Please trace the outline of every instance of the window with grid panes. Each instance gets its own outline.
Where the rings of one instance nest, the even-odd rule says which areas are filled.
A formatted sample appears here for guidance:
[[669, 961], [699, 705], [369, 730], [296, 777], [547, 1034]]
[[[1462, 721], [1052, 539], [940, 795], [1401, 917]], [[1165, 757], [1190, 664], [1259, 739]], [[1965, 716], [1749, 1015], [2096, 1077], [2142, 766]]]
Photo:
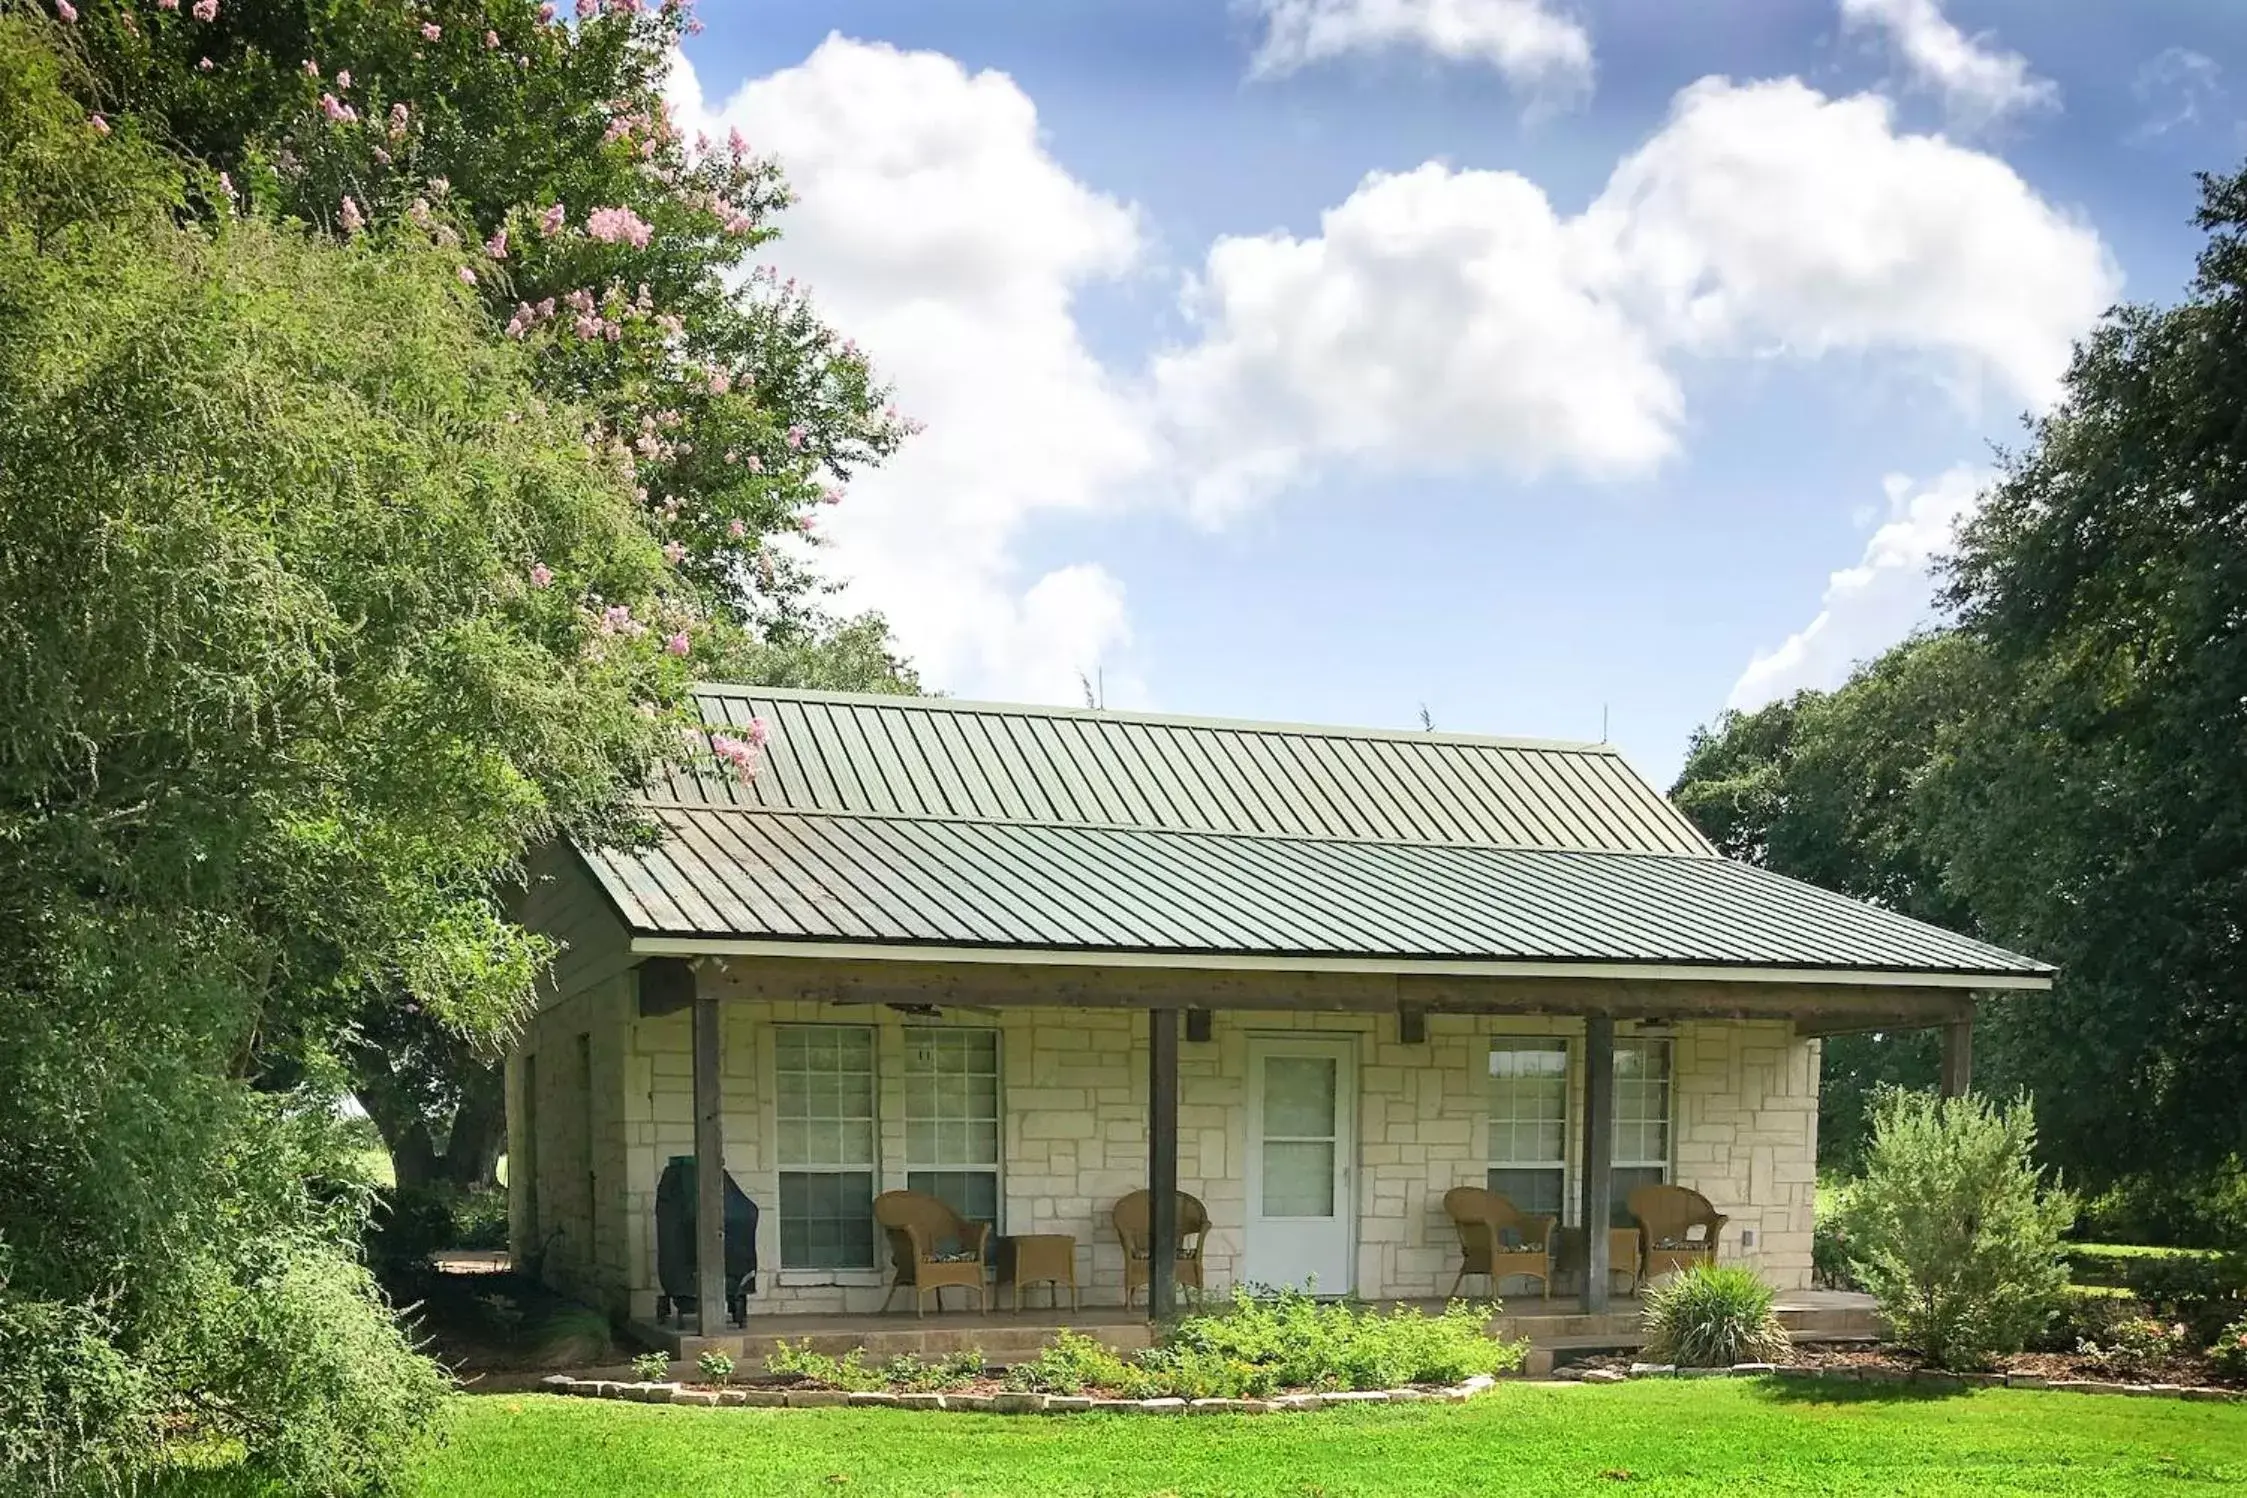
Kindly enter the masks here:
[[875, 1032], [869, 1027], [805, 1025], [777, 1027], [774, 1035], [781, 1264], [789, 1268], [870, 1269], [876, 1265], [876, 1233], [872, 1210], [876, 1179]]
[[910, 1027], [905, 1030], [904, 1109], [908, 1189], [937, 1196], [970, 1221], [990, 1224], [993, 1244], [999, 1231], [1000, 1182], [999, 1161], [1000, 1115], [999, 1032], [989, 1029]]
[[1630, 1192], [1644, 1185], [1665, 1182], [1669, 1175], [1672, 1066], [1672, 1042], [1664, 1038], [1636, 1037], [1616, 1040], [1613, 1148], [1611, 1176], [1611, 1218], [1616, 1227], [1634, 1224], [1626, 1205]]
[[1565, 1190], [1568, 1101], [1568, 1041], [1560, 1038], [1502, 1037], [1492, 1041], [1489, 1058], [1487, 1185], [1527, 1214], [1559, 1216], [1562, 1212]]

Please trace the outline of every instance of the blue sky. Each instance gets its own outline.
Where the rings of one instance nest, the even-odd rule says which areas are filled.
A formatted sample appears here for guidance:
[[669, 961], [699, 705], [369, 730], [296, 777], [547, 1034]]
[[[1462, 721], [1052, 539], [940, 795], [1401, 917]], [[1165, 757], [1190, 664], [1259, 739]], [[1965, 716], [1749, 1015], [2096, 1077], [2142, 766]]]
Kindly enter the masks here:
[[709, 0], [674, 92], [691, 121], [778, 154], [800, 193], [771, 256], [864, 343], [929, 430], [888, 471], [860, 480], [828, 528], [849, 606], [882, 608], [934, 687], [966, 695], [1074, 701], [1077, 672], [1100, 675], [1111, 707], [1409, 727], [1424, 704], [1443, 730], [1589, 738], [1608, 731], [1642, 769], [1666, 782], [1695, 724], [1801, 685], [1826, 686], [1925, 616], [1927, 558], [1973, 501], [1991, 452], [2054, 393], [2068, 345], [2112, 298], [2169, 299], [2191, 272], [2193, 169], [2233, 170], [2247, 149], [2247, 5], [2181, 0], [1079, 0], [806, 4]]

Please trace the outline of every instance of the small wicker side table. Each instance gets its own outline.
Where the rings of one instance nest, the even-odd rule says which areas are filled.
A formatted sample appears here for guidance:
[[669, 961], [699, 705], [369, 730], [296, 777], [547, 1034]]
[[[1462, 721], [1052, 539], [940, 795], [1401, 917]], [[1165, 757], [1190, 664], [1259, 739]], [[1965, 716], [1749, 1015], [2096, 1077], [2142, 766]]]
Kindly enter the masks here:
[[1078, 1309], [1078, 1290], [1075, 1274], [1075, 1240], [1072, 1235], [1060, 1234], [1012, 1235], [1001, 1239], [998, 1276], [1000, 1284], [1012, 1287], [1012, 1308], [1019, 1312], [1024, 1284], [1046, 1283], [1056, 1309], [1060, 1286], [1068, 1286], [1072, 1310]]

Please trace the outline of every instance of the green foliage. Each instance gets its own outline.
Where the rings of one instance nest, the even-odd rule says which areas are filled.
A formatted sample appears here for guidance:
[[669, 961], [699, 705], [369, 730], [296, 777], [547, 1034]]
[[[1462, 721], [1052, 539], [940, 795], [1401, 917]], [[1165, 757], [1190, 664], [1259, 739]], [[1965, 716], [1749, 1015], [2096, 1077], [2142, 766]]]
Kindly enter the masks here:
[[884, 1386], [884, 1374], [866, 1366], [863, 1349], [853, 1349], [840, 1359], [811, 1349], [810, 1344], [793, 1345], [780, 1338], [766, 1358], [766, 1372], [777, 1377], [791, 1377], [830, 1388], [856, 1392], [874, 1391]]
[[95, 1306], [16, 1300], [0, 1278], [0, 1473], [36, 1492], [123, 1486], [152, 1462], [158, 1448], [159, 1393], [148, 1370], [115, 1346], [115, 1328]]
[[1822, 1181], [1817, 1191], [1816, 1212], [1812, 1236], [1812, 1261], [1813, 1281], [1821, 1289], [1860, 1290], [1854, 1263], [1857, 1253], [1851, 1237], [1848, 1205], [1851, 1187], [1847, 1182], [1830, 1186]]
[[670, 1355], [659, 1351], [650, 1351], [634, 1356], [630, 1365], [636, 1378], [643, 1382], [661, 1382], [669, 1379]]
[[1948, 1099], [1893, 1090], [1876, 1099], [1865, 1173], [1851, 1193], [1844, 1216], [1857, 1253], [1857, 1273], [1899, 1339], [1939, 1367], [1973, 1366], [1998, 1353], [2016, 1351], [2045, 1325], [2067, 1285], [2060, 1234], [2073, 1221], [2074, 1201], [2061, 1189], [2044, 1189], [2034, 1158], [2035, 1126], [2026, 1100], [2000, 1108], [1977, 1096]]
[[2169, 1322], [2151, 1316], [2133, 1316], [2113, 1322], [2102, 1340], [2082, 1339], [2075, 1349], [2080, 1356], [2107, 1369], [2135, 1377], [2157, 1375], [2170, 1369], [2190, 1348], [2189, 1330], [2183, 1322]]
[[1009, 1386], [1068, 1395], [1099, 1387], [1130, 1397], [1260, 1397], [1282, 1389], [1376, 1389], [1412, 1384], [1454, 1384], [1471, 1376], [1521, 1367], [1527, 1344], [1498, 1343], [1483, 1332], [1495, 1307], [1457, 1301], [1432, 1318], [1408, 1306], [1384, 1312], [1347, 1302], [1319, 1302], [1296, 1290], [1260, 1297], [1243, 1289], [1225, 1307], [1182, 1319], [1157, 1346], [1128, 1359], [1081, 1335], [1063, 1333], [1034, 1360], [1009, 1369]]
[[697, 1371], [706, 1383], [724, 1385], [730, 1381], [735, 1371], [735, 1359], [721, 1350], [711, 1349], [701, 1354], [696, 1363]]
[[2233, 1380], [2247, 1380], [2247, 1314], [2223, 1328], [2209, 1344], [2208, 1353], [2211, 1364], [2220, 1375]]
[[2086, 1237], [2102, 1242], [2222, 1249], [2247, 1247], [2247, 1162], [2235, 1154], [2202, 1171], [2167, 1169], [2123, 1174], [2084, 1204], [2081, 1225]]
[[1789, 1362], [1791, 1343], [1775, 1311], [1776, 1292], [1751, 1269], [1743, 1266], [1697, 1263], [1682, 1271], [1652, 1283], [1643, 1294], [1643, 1319], [1647, 1335], [1646, 1354], [1652, 1360], [1693, 1367], [1728, 1367], [1740, 1362]]
[[960, 1349], [932, 1363], [902, 1353], [886, 1362], [879, 1371], [882, 1382], [889, 1389], [900, 1392], [941, 1392], [961, 1388], [985, 1376], [985, 1357], [978, 1349]]

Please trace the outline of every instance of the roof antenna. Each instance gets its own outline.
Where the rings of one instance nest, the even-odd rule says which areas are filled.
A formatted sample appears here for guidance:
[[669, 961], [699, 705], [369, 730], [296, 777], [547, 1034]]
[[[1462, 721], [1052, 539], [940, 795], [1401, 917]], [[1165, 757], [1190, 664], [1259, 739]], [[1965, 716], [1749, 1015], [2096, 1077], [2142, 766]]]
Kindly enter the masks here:
[[1086, 708], [1095, 711], [1104, 711], [1104, 668], [1096, 668], [1095, 676], [1089, 677], [1080, 670], [1078, 674]]
[[1604, 745], [1608, 742], [1609, 735], [1608, 712], [1608, 703], [1602, 702], [1602, 721], [1600, 738], [1599, 742]]
[[1421, 702], [1419, 709], [1419, 720], [1423, 732], [1435, 732], [1435, 725], [1430, 710], [1425, 702]]

